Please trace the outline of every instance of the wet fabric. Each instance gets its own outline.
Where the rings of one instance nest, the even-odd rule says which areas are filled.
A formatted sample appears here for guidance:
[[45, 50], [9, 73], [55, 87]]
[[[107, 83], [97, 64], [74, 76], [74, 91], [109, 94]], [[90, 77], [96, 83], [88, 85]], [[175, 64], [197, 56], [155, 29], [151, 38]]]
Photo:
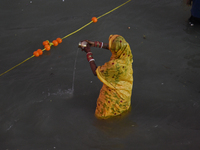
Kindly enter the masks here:
[[200, 18], [200, 0], [193, 0], [193, 2], [191, 12], [192, 16], [197, 17], [195, 18]]
[[133, 59], [132, 53], [129, 45], [123, 37], [118, 35], [111, 35], [109, 38], [109, 49], [112, 53], [112, 55], [109, 62], [106, 62], [103, 66], [99, 66], [96, 71], [97, 75], [101, 82], [103, 82], [103, 86], [100, 92], [99, 96], [97, 100], [97, 105], [96, 109], [95, 114], [98, 118], [110, 118], [108, 117], [119, 115], [130, 108], [131, 102], [132, 89], [133, 81], [133, 71], [132, 67]]

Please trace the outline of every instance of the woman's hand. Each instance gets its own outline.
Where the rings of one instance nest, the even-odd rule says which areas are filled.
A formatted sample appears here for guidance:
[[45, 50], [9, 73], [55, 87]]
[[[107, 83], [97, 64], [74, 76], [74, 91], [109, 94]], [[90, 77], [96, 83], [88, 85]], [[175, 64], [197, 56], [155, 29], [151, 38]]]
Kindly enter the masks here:
[[82, 50], [86, 52], [86, 53], [91, 52], [90, 47], [91, 47], [89, 43], [88, 43], [86, 48], [85, 46]]
[[91, 47], [94, 47], [94, 42], [93, 41], [85, 40], [85, 41], [89, 43]]

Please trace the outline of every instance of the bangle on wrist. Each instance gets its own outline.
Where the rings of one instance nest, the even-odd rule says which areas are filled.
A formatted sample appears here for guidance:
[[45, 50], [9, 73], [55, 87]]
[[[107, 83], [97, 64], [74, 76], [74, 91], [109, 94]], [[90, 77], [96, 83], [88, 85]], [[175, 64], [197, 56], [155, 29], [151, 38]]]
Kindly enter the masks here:
[[90, 59], [89, 62], [94, 61], [96, 60], [94, 59]]
[[100, 48], [104, 47], [103, 46], [103, 41], [102, 43]]
[[93, 57], [92, 52], [88, 52], [86, 56], [87, 56], [87, 58], [88, 62], [95, 61]]
[[102, 48], [103, 46], [103, 42], [95, 41], [94, 43], [94, 47]]

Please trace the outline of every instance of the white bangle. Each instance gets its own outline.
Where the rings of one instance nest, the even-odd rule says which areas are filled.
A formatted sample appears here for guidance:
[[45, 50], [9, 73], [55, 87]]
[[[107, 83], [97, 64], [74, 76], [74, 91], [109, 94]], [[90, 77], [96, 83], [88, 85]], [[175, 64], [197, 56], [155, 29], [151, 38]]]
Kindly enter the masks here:
[[95, 59], [94, 59], [92, 59], [88, 62], [95, 61]]
[[102, 49], [103, 46], [103, 41], [101, 47]]

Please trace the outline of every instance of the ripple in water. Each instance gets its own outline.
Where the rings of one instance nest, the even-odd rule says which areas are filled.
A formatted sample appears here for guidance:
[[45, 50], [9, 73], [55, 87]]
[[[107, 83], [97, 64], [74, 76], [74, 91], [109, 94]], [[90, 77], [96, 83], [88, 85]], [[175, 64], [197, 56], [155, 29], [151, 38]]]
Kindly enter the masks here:
[[65, 90], [57, 89], [59, 90], [55, 93], [48, 93], [48, 96], [52, 96], [50, 95], [54, 96], [59, 95], [57, 96], [69, 95], [73, 95], [74, 90], [72, 89]]
[[75, 75], [76, 67], [77, 58], [79, 49], [77, 49], [75, 60], [74, 65], [73, 75], [72, 84], [72, 88], [67, 90], [57, 89], [59, 90], [55, 93], [51, 93], [49, 91], [47, 96], [67, 96], [68, 98], [73, 96], [74, 90]]

